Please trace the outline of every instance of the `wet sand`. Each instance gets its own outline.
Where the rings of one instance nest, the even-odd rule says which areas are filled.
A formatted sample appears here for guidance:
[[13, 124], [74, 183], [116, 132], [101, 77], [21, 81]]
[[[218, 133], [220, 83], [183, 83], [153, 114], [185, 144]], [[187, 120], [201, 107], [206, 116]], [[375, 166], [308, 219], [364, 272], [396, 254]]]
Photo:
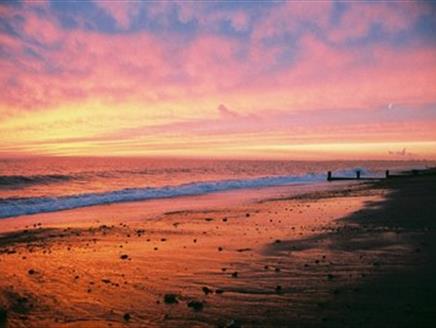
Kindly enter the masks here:
[[334, 189], [313, 191], [297, 196], [292, 193], [292, 187], [285, 187], [192, 197], [94, 207], [4, 220], [0, 221], [0, 327], [289, 327], [433, 327], [436, 316], [436, 283], [436, 201], [436, 178], [432, 176], [403, 178], [368, 184], [336, 183]]

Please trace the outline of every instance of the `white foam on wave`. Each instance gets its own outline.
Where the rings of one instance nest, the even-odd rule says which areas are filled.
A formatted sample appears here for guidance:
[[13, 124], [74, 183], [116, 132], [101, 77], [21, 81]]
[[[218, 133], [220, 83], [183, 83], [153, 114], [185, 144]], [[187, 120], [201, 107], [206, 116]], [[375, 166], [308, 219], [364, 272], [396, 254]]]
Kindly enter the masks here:
[[[230, 190], [269, 187], [296, 184], [304, 184], [320, 182], [325, 180], [326, 175], [319, 173], [310, 173], [302, 176], [271, 176], [249, 179], [243, 179], [227, 180], [204, 182], [196, 182], [174, 186], [135, 188], [131, 188], [101, 193], [90, 193], [71, 196], [7, 199], [0, 200], [0, 218], [10, 217], [71, 209], [89, 206], [134, 201], [197, 195]], [[357, 169], [339, 171], [342, 176], [352, 176]], [[361, 169], [362, 173], [367, 171]]]

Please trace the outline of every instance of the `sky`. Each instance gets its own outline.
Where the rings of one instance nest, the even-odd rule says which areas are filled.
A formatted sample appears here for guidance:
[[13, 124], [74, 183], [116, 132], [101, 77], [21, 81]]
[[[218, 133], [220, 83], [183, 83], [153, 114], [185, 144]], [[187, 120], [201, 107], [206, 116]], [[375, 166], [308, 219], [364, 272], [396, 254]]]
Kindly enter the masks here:
[[294, 2], [278, 1], [174, 1], [124, 2], [98, 0], [90, 1], [0, 1], [0, 157], [41, 156], [142, 156], [329, 160], [336, 159], [436, 159], [436, 4], [428, 1], [348, 2], [330, 1]]

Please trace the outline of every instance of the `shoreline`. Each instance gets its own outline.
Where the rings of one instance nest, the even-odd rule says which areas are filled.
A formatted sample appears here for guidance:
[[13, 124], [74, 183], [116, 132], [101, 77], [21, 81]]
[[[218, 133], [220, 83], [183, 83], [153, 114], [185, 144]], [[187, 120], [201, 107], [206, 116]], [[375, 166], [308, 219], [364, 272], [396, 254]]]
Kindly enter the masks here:
[[[0, 218], [0, 233], [8, 230], [21, 229], [34, 223], [45, 223], [51, 226], [67, 223], [77, 223], [77, 216], [84, 218], [79, 220], [84, 223], [97, 220], [103, 222], [102, 217], [107, 220], [115, 213], [129, 221], [137, 221], [162, 215], [169, 211], [194, 210], [205, 210], [232, 207], [254, 203], [260, 203], [276, 199], [295, 199], [300, 196], [319, 192], [322, 198], [336, 190], [340, 191], [349, 186], [355, 188], [362, 183], [354, 182], [327, 182], [300, 184], [230, 190], [219, 192], [212, 192], [199, 195], [178, 196], [145, 200], [130, 201], [96, 205], [84, 206], [76, 208], [30, 214]], [[141, 214], [129, 216], [129, 211], [135, 214]], [[55, 221], [60, 216], [61, 220]]]
[[[423, 327], [431, 323], [431, 311], [435, 308], [428, 295], [436, 288], [422, 285], [434, 282], [432, 266], [436, 248], [433, 238], [436, 227], [431, 219], [436, 210], [431, 200], [436, 193], [433, 187], [435, 176], [415, 177], [369, 184], [341, 184], [329, 191], [311, 191], [298, 195], [286, 195], [286, 187], [260, 192], [237, 194], [196, 196], [159, 203], [168, 210], [157, 212], [147, 211], [143, 202], [92, 208], [84, 208], [21, 218], [1, 220], [0, 250], [0, 308], [3, 312], [3, 323], [13, 327], [64, 326], [72, 327], [101, 326], [125, 327], [132, 326], [164, 327], [175, 326], [250, 326], [268, 327], [293, 325], [301, 327], [331, 326], [336, 327], [383, 325], [388, 318], [405, 327], [419, 320]], [[401, 284], [392, 285], [391, 279]]]

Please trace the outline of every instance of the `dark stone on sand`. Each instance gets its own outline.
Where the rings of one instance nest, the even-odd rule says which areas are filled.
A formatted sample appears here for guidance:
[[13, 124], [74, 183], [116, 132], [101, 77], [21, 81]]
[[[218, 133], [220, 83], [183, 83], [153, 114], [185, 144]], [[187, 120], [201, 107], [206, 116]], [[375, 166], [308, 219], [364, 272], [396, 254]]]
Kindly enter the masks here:
[[0, 308], [0, 327], [6, 327], [7, 317], [7, 313], [6, 309]]
[[332, 274], [328, 274], [327, 277], [328, 280], [330, 280], [334, 279], [335, 276]]
[[277, 239], [276, 241], [275, 239], [275, 243], [281, 243], [281, 240]]
[[250, 217], [250, 213], [246, 213], [246, 217]]
[[165, 294], [164, 296], [164, 300], [165, 304], [177, 304], [178, 302], [177, 295], [173, 294]]
[[109, 279], [103, 279], [101, 280], [102, 282], [107, 284], [111, 282]]
[[206, 296], [207, 295], [210, 293], [212, 293], [212, 290], [207, 287], [203, 287], [202, 290]]
[[222, 251], [224, 249], [222, 247], [218, 247], [218, 251]]
[[282, 286], [278, 285], [277, 285], [275, 289], [276, 293], [282, 293], [283, 291]]
[[131, 319], [131, 315], [129, 313], [125, 313], [127, 314], [124, 314], [123, 318], [125, 321], [129, 321]]
[[238, 276], [238, 271], [237, 273], [236, 271], [232, 273], [232, 277], [237, 278]]
[[276, 267], [275, 270], [275, 272], [280, 272], [280, 268]]
[[214, 292], [217, 294], [223, 294], [224, 292], [224, 290], [220, 289], [218, 289]]
[[204, 306], [202, 302], [200, 301], [192, 300], [188, 302], [187, 305], [189, 307], [196, 311], [200, 311], [202, 310]]
[[31, 275], [35, 274], [37, 272], [33, 269], [29, 269], [31, 270], [28, 270], [28, 274]]
[[128, 255], [124, 254], [120, 256], [120, 259], [125, 260], [129, 259], [128, 258]]
[[223, 218], [222, 220], [223, 222], [227, 222], [228, 219], [227, 218]]
[[242, 326], [238, 321], [234, 320], [230, 320], [224, 327], [225, 328], [242, 328]]

